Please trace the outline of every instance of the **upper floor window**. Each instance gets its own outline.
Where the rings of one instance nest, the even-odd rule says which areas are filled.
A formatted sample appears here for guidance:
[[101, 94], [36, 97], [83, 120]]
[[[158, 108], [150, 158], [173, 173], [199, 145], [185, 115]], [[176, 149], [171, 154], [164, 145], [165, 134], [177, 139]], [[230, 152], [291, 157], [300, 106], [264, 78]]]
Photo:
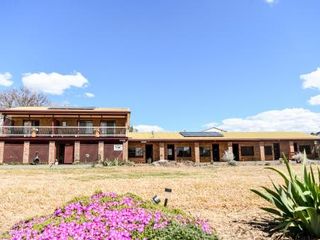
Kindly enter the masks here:
[[80, 133], [83, 134], [92, 134], [93, 132], [93, 122], [91, 121], [80, 121], [79, 124], [80, 128], [81, 126], [80, 131]]
[[115, 134], [116, 121], [112, 120], [107, 120], [109, 121], [101, 121], [100, 125], [101, 127], [101, 133], [104, 134]]
[[40, 121], [38, 120], [27, 120], [23, 121], [23, 124], [25, 127], [38, 126], [40, 125]]
[[242, 147], [241, 148], [241, 155], [244, 156], [254, 156], [254, 147], [252, 146], [244, 146]]

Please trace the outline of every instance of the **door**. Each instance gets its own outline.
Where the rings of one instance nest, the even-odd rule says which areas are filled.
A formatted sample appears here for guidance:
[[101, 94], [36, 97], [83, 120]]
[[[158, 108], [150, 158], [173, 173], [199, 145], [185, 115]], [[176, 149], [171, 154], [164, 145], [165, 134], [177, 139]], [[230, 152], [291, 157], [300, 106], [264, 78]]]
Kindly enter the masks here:
[[24, 128], [23, 129], [23, 133], [26, 134], [31, 134], [33, 127], [38, 127], [40, 122], [38, 121], [40, 120], [24, 120], [23, 123]]
[[153, 162], [153, 145], [151, 144], [149, 144], [144, 147], [146, 148], [145, 150], [146, 156], [145, 154], [146, 160], [146, 162], [149, 163]]
[[168, 144], [167, 147], [167, 159], [170, 160], [175, 160], [175, 148], [173, 144]]
[[212, 147], [213, 157], [213, 161], [220, 161], [219, 145], [220, 144], [213, 144]]
[[239, 144], [232, 144], [232, 145], [233, 150], [234, 158], [235, 161], [239, 161]]
[[59, 163], [59, 164], [63, 164], [64, 162], [64, 155], [65, 145], [63, 144], [57, 144], [56, 151], [56, 156]]
[[273, 144], [274, 154], [274, 159], [277, 160], [281, 157], [280, 150], [280, 144], [279, 143], [275, 143]]
[[298, 152], [298, 147], [297, 143], [294, 143], [294, 152]]
[[70, 145], [66, 144], [64, 148], [64, 163], [67, 164], [72, 164], [73, 162], [74, 148], [73, 150], [74, 146], [72, 145]]

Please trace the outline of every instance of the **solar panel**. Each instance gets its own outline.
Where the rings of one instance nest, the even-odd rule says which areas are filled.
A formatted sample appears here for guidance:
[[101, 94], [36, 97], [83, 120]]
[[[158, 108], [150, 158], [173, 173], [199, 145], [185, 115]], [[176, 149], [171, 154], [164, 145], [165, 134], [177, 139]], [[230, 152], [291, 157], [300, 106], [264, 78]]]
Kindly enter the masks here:
[[181, 135], [185, 137], [223, 137], [223, 134], [222, 134], [218, 132], [180, 132]]
[[96, 108], [92, 107], [50, 107], [47, 109], [58, 110], [93, 110]]

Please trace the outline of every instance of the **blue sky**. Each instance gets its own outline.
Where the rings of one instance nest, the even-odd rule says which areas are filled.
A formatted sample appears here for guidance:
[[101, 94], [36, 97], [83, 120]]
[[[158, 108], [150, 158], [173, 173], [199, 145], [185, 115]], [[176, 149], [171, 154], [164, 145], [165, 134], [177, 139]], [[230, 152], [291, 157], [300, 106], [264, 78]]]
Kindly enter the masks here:
[[0, 90], [24, 85], [37, 91], [45, 91], [54, 103], [78, 106], [112, 106], [129, 107], [132, 111], [132, 124], [142, 129], [169, 130], [199, 130], [213, 125], [230, 130], [292, 130], [317, 131], [320, 124], [319, 106], [320, 102], [320, 63], [320, 2], [316, 0], [267, 0], [161, 0], [156, 1], [144, 0], [84, 1], [74, 0], [34, 1], [2, 0], [0, 4]]

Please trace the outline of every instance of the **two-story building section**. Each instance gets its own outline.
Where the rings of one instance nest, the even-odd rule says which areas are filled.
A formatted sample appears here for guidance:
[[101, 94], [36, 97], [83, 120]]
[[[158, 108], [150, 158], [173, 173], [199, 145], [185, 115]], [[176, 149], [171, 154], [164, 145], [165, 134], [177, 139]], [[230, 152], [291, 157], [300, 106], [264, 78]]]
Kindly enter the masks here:
[[0, 138], [0, 163], [32, 163], [36, 157], [42, 163], [53, 163], [57, 161], [62, 164], [78, 162], [82, 163], [95, 161], [108, 158], [112, 159], [116, 158], [123, 159], [127, 159], [128, 138], [127, 133], [129, 125], [130, 113], [129, 109], [123, 108], [75, 108], [61, 107], [57, 108], [51, 107], [20, 107], [16, 108], [4, 109], [0, 111], [2, 115], [2, 122]]

